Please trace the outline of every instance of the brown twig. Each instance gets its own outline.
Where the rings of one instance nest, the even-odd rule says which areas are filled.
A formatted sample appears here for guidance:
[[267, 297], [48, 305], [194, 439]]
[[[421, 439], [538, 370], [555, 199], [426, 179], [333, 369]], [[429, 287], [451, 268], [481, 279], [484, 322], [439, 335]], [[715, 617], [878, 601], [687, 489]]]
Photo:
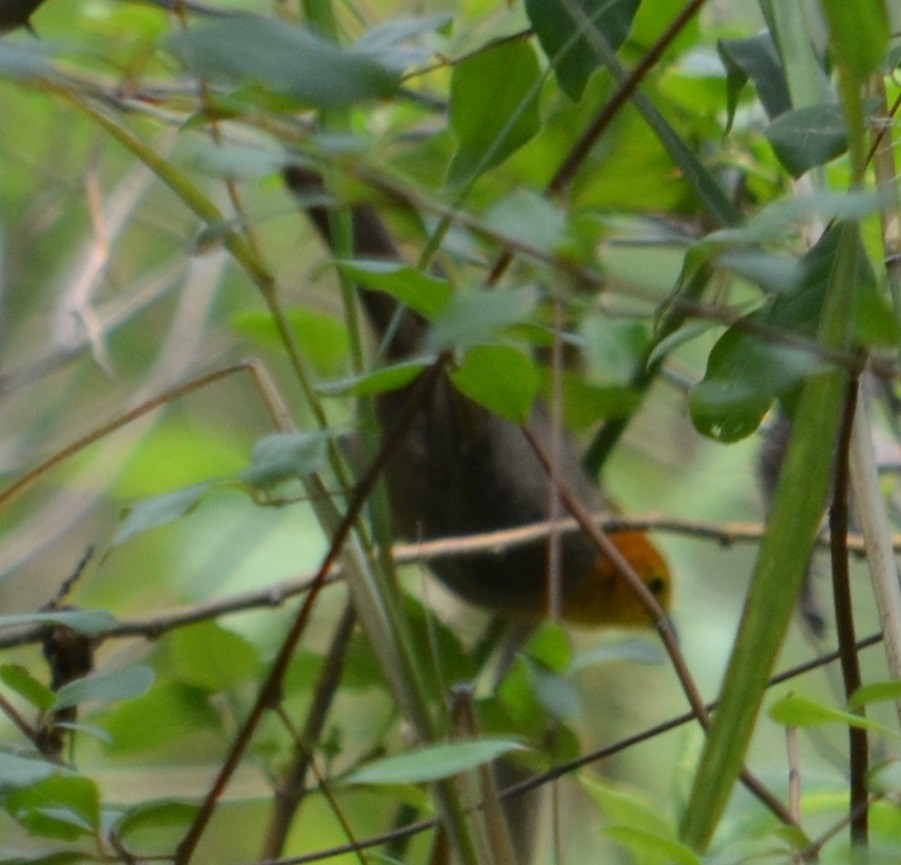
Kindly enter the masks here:
[[[279, 706], [275, 711], [285, 727], [292, 736], [299, 755], [305, 764], [304, 775], [308, 769], [315, 778], [319, 790], [330, 806], [334, 815], [341, 826], [350, 843], [356, 846], [355, 852], [362, 865], [367, 865], [367, 861], [364, 851], [360, 849], [352, 828], [337, 800], [331, 788], [331, 784], [319, 771], [308, 743], [294, 730], [289, 717], [283, 707]], [[284, 827], [287, 832], [288, 825]]]
[[[848, 383], [836, 450], [832, 500], [829, 512], [831, 568], [836, 630], [839, 648], [845, 696], [847, 700], [861, 685], [860, 665], [855, 648], [856, 641], [851, 594], [846, 537], [849, 521], [849, 454], [860, 380], [853, 376]], [[868, 810], [865, 806], [868, 799], [866, 777], [868, 766], [868, 734], [866, 729], [849, 725], [849, 808], [854, 816], [849, 823], [853, 844], [865, 846], [868, 838]], [[864, 707], [855, 710], [863, 716]]]
[[[95, 634], [98, 640], [138, 637], [153, 640], [176, 628], [248, 610], [280, 606], [290, 599], [310, 591], [314, 580], [314, 574], [306, 574], [278, 582], [266, 587], [137, 619], [120, 620]], [[446, 557], [474, 555], [490, 551], [501, 552], [545, 538], [553, 531], [568, 532], [581, 531], [573, 518], [555, 523], [544, 522], [494, 532], [408, 544], [397, 544], [392, 549], [392, 557], [398, 564], [423, 563]], [[596, 516], [597, 525], [605, 532], [631, 531], [658, 531], [714, 542], [724, 547], [758, 542], [764, 534], [764, 525], [753, 523], [713, 523], [652, 516], [627, 518]], [[44, 625], [6, 628], [0, 635], [0, 650], [40, 641]], [[851, 532], [846, 539], [850, 554], [863, 558], [866, 553], [864, 538]], [[341, 565], [337, 562], [324, 584], [329, 586], [341, 578]], [[828, 548], [831, 539], [827, 533], [817, 539], [818, 547]], [[901, 552], [901, 533], [892, 538], [894, 550]]]
[[[659, 59], [684, 27], [707, 0], [692, 0], [673, 20], [604, 105], [564, 158], [544, 190], [544, 195], [549, 198], [556, 197], [563, 192], [600, 137]], [[512, 261], [512, 252], [507, 248], [493, 264], [486, 281], [486, 285], [494, 285]]]
[[844, 827], [855, 820], [859, 812], [868, 811], [873, 804], [881, 799], [881, 796], [874, 796], [859, 804], [809, 845], [796, 854], [805, 861], [813, 862], [817, 860], [823, 847], [829, 841], [837, 835]]
[[564, 190], [597, 141], [643, 80], [684, 28], [708, 0], [691, 0], [672, 20], [601, 110], [568, 154], [547, 186], [546, 193], [550, 196], [556, 196]]
[[443, 354], [423, 373], [413, 387], [407, 406], [367, 472], [362, 478], [335, 533], [310, 589], [285, 639], [249, 713], [237, 734], [229, 751], [194, 820], [176, 849], [174, 859], [176, 865], [186, 865], [191, 859], [220, 797], [243, 756], [265, 711], [279, 702], [281, 684], [291, 658], [309, 620], [313, 605], [332, 567], [335, 563], [385, 465], [410, 424], [421, 401], [427, 397], [438, 378], [443, 374], [449, 355]]
[[293, 819], [306, 793], [306, 776], [312, 765], [312, 748], [319, 740], [340, 679], [346, 653], [353, 631], [356, 619], [353, 607], [349, 602], [341, 615], [315, 686], [311, 703], [302, 732], [299, 734], [294, 759], [277, 784], [274, 806], [269, 822], [261, 852], [261, 858], [275, 858], [281, 854]]
[[0, 507], [7, 503], [41, 476], [88, 446], [139, 418], [195, 390], [222, 379], [234, 373], [246, 370], [252, 373], [259, 365], [251, 359], [199, 375], [187, 381], [165, 390], [149, 400], [143, 402], [113, 419], [99, 426], [65, 446], [21, 475], [12, 483], [0, 492]]
[[788, 765], [788, 811], [797, 822], [801, 819], [801, 775], [798, 742], [798, 731], [796, 727], [787, 727], [785, 731], [786, 747], [786, 753]]
[[[476, 217], [451, 207], [363, 165], [350, 163], [341, 166], [348, 174], [378, 192], [413, 209], [446, 219], [478, 236], [511, 251], [547, 265], [575, 280], [578, 284], [598, 289], [607, 286], [604, 278], [597, 270], [566, 260], [555, 254], [499, 232], [496, 227], [489, 227]], [[759, 336], [776, 344], [790, 346], [823, 360], [854, 372], [859, 371], [860, 359], [856, 354], [828, 348], [811, 338], [749, 318], [748, 310], [707, 303], [682, 296], [667, 299], [669, 308], [679, 310], [696, 319], [717, 322], [740, 331]], [[867, 359], [867, 369], [881, 378], [893, 379], [899, 376], [898, 366], [887, 358], [872, 357]], [[629, 296], [657, 305], [661, 299], [659, 295], [629, 285]], [[315, 153], [308, 158], [316, 159]]]
[[29, 724], [9, 701], [0, 693], [0, 710], [40, 753], [43, 749], [37, 731]]
[[[583, 531], [595, 544], [599, 552], [604, 555], [625, 580], [648, 614], [662, 641], [688, 701], [700, 723], [705, 730], [709, 727], [709, 715], [682, 653], [668, 616], [652, 592], [609, 538], [594, 525], [588, 512], [571, 489], [560, 481], [557, 490], [566, 507], [576, 519]], [[745, 786], [782, 821], [792, 826], [796, 823], [780, 801], [745, 769], [741, 772], [740, 777]], [[551, 467], [541, 444], [527, 427], [522, 430], [546, 471]]]
[[[521, 783], [501, 791], [502, 798], [521, 795], [591, 764], [602, 760], [696, 720], [694, 711], [688, 711], [609, 745], [560, 764]], [[251, 865], [301, 865], [321, 861], [361, 849], [379, 846], [432, 829], [438, 823], [434, 818], [415, 822], [381, 834], [364, 839], [353, 845], [340, 845], [300, 856], [255, 862]], [[788, 669], [770, 678], [766, 687], [772, 687], [838, 660], [841, 654], [837, 650]], [[856, 647], [858, 651], [874, 646], [881, 641], [881, 634], [874, 634], [860, 641]], [[718, 702], [714, 701], [705, 705], [706, 710], [712, 712], [717, 708]]]

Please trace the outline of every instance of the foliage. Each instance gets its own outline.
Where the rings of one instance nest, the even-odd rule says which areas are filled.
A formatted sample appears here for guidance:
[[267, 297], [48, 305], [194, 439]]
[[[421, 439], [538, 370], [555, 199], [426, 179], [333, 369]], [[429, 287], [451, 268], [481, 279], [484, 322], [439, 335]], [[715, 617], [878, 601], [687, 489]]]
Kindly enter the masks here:
[[[884, 861], [901, 861], [897, 733], [901, 658], [901, 600], [869, 424], [894, 432], [901, 318], [895, 121], [898, 12], [883, 1], [735, 4], [579, 0], [405, 4], [203, 4], [45, 1], [32, 15], [40, 40], [21, 30], [0, 38], [4, 290], [2, 568], [0, 800], [5, 861], [272, 860], [364, 841], [394, 825], [441, 822], [461, 862], [504, 861], [491, 773], [576, 778], [566, 790], [612, 861], [692, 863], [768, 855], [843, 861], [865, 843]], [[716, 599], [715, 565], [674, 540], [675, 571], [701, 571], [677, 615], [690, 664], [673, 677], [645, 639], [609, 637], [589, 648], [554, 624], [543, 625], [517, 653], [466, 633], [466, 617], [394, 568], [410, 550], [392, 555], [382, 493], [360, 465], [379, 465], [372, 397], [445, 372], [462, 394], [520, 424], [544, 396], [570, 427], [593, 437], [588, 460], [614, 487], [638, 489], [628, 507], [665, 507], [688, 522], [699, 515], [693, 501], [723, 480], [703, 471], [698, 453], [735, 455], [775, 412], [790, 418], [791, 430], [735, 634], [721, 610], [700, 611]], [[848, 464], [888, 661], [858, 675], [840, 546], [832, 558], [844, 693], [768, 693], [830, 495], [838, 531]], [[399, 360], [367, 347], [357, 321], [355, 286], [385, 291], [430, 322], [420, 354]], [[818, 755], [795, 815], [771, 778], [799, 768], [757, 753], [786, 727], [849, 749], [850, 770]], [[677, 687], [720, 680], [718, 707], [703, 741], [668, 739], [648, 721], [683, 704]], [[296, 166], [323, 175], [337, 254], [323, 254], [283, 184], [282, 171]], [[349, 204], [377, 206], [404, 247], [405, 264], [353, 255]], [[630, 772], [631, 738], [644, 722], [655, 754], [637, 774], [652, 790], [588, 774], [582, 765], [620, 752]], [[621, 435], [631, 421], [651, 427], [669, 463], [650, 481]], [[734, 792], [745, 767], [766, 781], [770, 810]], [[415, 840], [391, 838], [380, 849], [396, 861], [426, 861], [429, 852]], [[626, 677], [625, 695], [600, 700], [585, 683], [596, 671], [603, 680]], [[850, 435], [850, 386], [865, 369], [868, 383]], [[563, 843], [578, 851], [586, 839], [557, 812]], [[702, 645], [714, 620], [728, 631], [715, 652]], [[606, 723], [624, 740], [588, 753]], [[851, 804], [851, 841], [839, 830]], [[350, 589], [323, 587], [338, 572]], [[872, 766], [854, 736], [869, 737]], [[72, 574], [88, 545], [94, 557]]]

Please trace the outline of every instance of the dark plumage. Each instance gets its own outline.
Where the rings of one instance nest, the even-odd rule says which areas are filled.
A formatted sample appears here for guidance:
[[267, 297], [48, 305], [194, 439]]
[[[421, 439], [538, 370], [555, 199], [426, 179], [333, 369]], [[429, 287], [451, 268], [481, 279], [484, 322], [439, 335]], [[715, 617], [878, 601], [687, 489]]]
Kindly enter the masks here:
[[25, 27], [31, 30], [30, 19], [32, 15], [45, 0], [0, 0], [0, 33], [5, 33], [21, 27]]
[[[417, 410], [409, 428], [386, 467], [385, 476], [395, 529], [407, 539], [436, 539], [509, 529], [547, 519], [550, 491], [548, 475], [518, 426], [497, 416], [462, 395], [444, 375]], [[515, 549], [439, 559], [431, 566], [438, 577], [462, 598], [506, 617], [534, 621], [548, 614], [547, 542], [538, 541]], [[565, 620], [584, 625], [647, 625], [647, 615], [630, 588], [590, 539], [575, 532], [562, 538], [562, 613]], [[392, 361], [416, 352], [426, 328], [426, 321], [407, 309], [392, 332], [389, 328], [397, 312], [397, 302], [382, 292], [361, 290], [361, 299], [368, 318], [378, 336], [393, 333], [385, 352]], [[660, 555], [644, 534], [624, 531], [610, 538], [665, 607], [669, 596], [669, 573]], [[399, 252], [375, 211], [368, 207], [353, 208], [355, 253], [360, 257], [399, 260]], [[330, 240], [327, 209], [322, 201], [322, 179], [313, 171], [294, 166], [285, 171], [286, 184], [298, 197], [326, 242]], [[564, 437], [559, 474], [590, 511], [610, 509], [597, 484], [584, 473], [574, 441]], [[382, 429], [389, 432], [406, 407], [413, 385], [378, 396], [375, 406]], [[551, 439], [551, 425], [545, 409], [538, 403], [529, 419], [531, 429], [546, 446]]]

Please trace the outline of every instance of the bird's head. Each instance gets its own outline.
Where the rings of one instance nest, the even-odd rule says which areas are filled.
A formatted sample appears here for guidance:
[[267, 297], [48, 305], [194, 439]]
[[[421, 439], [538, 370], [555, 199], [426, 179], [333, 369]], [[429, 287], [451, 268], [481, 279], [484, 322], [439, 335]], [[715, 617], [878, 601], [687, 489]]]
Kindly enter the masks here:
[[[639, 627], [652, 625], [647, 612], [625, 579], [608, 558], [599, 553], [593, 567], [586, 573], [567, 583], [563, 593], [563, 618], [573, 624], [587, 626]], [[660, 553], [643, 532], [625, 531], [610, 534], [610, 540], [638, 575], [665, 611], [669, 610], [671, 598], [671, 579], [668, 567]]]

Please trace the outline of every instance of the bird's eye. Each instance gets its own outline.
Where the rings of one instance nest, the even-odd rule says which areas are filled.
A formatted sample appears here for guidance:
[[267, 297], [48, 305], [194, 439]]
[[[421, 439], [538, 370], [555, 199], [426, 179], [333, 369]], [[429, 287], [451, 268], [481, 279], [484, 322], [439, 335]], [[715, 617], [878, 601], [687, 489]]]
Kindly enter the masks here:
[[666, 580], [662, 577], [658, 576], [651, 579], [648, 583], [648, 587], [655, 596], [661, 595], [664, 591], [666, 587]]

